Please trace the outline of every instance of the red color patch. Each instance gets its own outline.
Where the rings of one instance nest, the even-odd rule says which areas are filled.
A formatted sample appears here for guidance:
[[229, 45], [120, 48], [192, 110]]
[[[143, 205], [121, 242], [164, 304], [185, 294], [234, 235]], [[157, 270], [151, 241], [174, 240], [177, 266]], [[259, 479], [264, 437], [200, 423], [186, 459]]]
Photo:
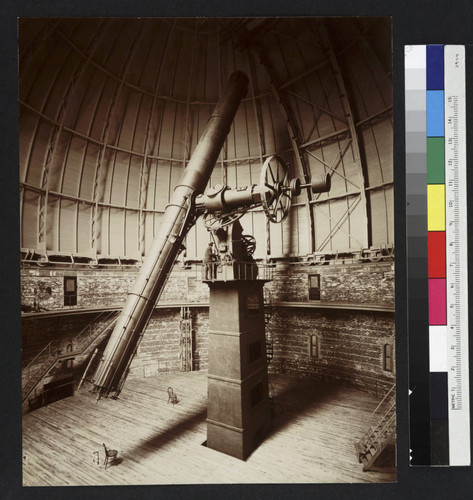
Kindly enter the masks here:
[[446, 278], [446, 258], [445, 235], [445, 231], [428, 231], [428, 278]]

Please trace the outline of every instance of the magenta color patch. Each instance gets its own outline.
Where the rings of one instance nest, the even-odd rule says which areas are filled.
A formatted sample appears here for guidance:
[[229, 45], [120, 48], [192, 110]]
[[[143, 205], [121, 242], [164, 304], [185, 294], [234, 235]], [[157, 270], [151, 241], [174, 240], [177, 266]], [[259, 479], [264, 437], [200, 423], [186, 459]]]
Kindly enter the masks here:
[[446, 325], [446, 279], [429, 279], [429, 325]]

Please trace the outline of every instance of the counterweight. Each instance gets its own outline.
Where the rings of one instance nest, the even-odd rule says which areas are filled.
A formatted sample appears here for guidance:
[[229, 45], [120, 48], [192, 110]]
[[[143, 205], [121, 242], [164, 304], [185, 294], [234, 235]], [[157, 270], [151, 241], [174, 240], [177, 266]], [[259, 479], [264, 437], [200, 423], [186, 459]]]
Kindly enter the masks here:
[[93, 378], [94, 385], [99, 397], [113, 392], [118, 395], [125, 380], [128, 368], [135, 354], [145, 329], [182, 246], [182, 242], [189, 230], [195, 222], [196, 216], [194, 201], [196, 195], [202, 193], [205, 189], [240, 103], [246, 94], [248, 86], [248, 79], [245, 73], [237, 71], [230, 76], [227, 87], [209, 120], [202, 136], [165, 210], [158, 234], [153, 241], [147, 257], [139, 273], [133, 289], [129, 293], [124, 307], [118, 319]]

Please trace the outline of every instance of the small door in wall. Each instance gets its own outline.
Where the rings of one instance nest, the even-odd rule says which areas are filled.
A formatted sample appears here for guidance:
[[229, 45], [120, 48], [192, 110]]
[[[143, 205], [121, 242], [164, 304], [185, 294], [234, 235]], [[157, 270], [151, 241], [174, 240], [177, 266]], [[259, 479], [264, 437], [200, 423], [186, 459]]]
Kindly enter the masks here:
[[77, 277], [73, 276], [64, 276], [64, 306], [73, 306], [77, 305]]

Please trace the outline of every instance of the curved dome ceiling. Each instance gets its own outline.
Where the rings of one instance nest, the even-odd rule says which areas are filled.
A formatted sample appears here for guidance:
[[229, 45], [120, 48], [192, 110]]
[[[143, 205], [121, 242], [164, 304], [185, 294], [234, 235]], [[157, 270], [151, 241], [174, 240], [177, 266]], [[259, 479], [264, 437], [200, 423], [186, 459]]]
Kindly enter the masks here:
[[[294, 200], [289, 218], [282, 224], [268, 224], [262, 209], [247, 213], [241, 221], [245, 230], [257, 238], [256, 256], [308, 255], [315, 252], [332, 253], [393, 244], [392, 82], [390, 21], [382, 18], [258, 18], [244, 19], [22, 19], [19, 25], [21, 247], [42, 254], [111, 257], [139, 259], [147, 252], [171, 193], [194, 149], [230, 73], [242, 69], [250, 78], [249, 92], [242, 103], [209, 183], [239, 187], [258, 182], [263, 161], [276, 153], [291, 165], [292, 175], [299, 177], [329, 173], [333, 184], [330, 192], [316, 195], [304, 191]], [[209, 237], [200, 221], [187, 237], [187, 259], [200, 257]]]

